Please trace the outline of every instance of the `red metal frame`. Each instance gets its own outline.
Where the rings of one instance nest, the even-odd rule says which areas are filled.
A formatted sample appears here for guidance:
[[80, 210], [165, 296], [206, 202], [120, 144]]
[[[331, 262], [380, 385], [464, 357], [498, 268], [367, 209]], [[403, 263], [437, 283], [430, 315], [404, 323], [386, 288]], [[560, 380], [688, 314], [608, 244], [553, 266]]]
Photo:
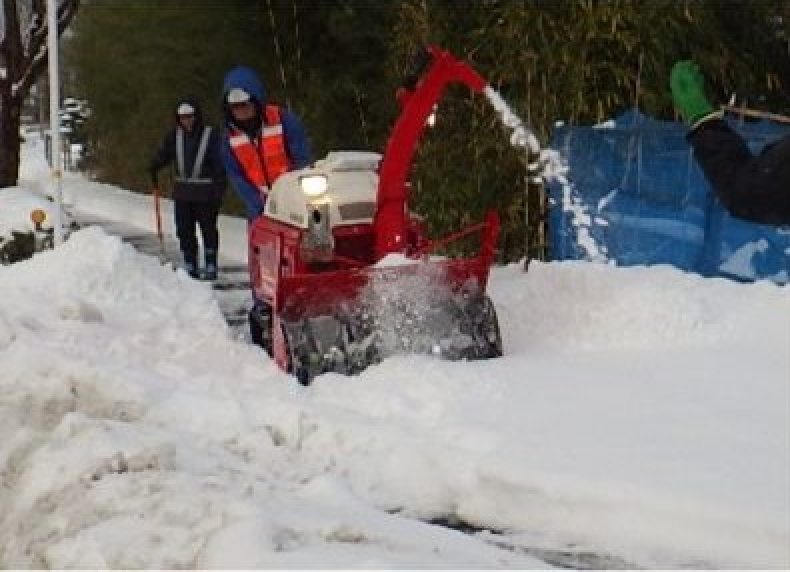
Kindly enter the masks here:
[[[408, 179], [414, 154], [427, 120], [446, 87], [454, 82], [465, 84], [474, 92], [481, 92], [487, 84], [472, 68], [441, 49], [432, 46], [426, 49], [431, 61], [413, 86], [397, 93], [402, 109], [386, 147], [380, 167], [376, 212], [373, 223], [332, 228], [336, 249], [330, 262], [311, 263], [300, 249], [305, 230], [261, 216], [249, 228], [250, 270], [255, 298], [272, 306], [273, 354], [278, 367], [289, 370], [290, 356], [283, 330], [283, 323], [309, 316], [335, 312], [343, 304], [355, 305], [362, 289], [374, 279], [388, 275], [408, 275], [418, 272], [425, 265], [416, 263], [420, 258], [442, 277], [451, 291], [470, 286], [485, 291], [499, 233], [499, 217], [495, 211], [488, 212], [485, 221], [434, 241], [426, 240], [419, 221], [407, 214], [410, 191]], [[472, 233], [480, 233], [480, 252], [474, 257], [426, 262], [427, 254]], [[415, 259], [415, 264], [390, 267], [375, 267], [376, 262], [395, 252]]]

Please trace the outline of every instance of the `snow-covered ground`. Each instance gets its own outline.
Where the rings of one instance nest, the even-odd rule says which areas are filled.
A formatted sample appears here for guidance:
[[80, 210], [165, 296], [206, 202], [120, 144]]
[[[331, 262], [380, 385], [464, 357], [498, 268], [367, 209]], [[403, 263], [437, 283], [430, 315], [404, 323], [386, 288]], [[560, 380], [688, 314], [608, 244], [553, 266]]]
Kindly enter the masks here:
[[[351, 379], [328, 373], [306, 389], [278, 370], [261, 350], [236, 339], [222, 318], [214, 289], [166, 267], [97, 227], [77, 231], [62, 247], [0, 270], [0, 567], [10, 568], [547, 568], [562, 555], [593, 567], [790, 568], [788, 485], [790, 410], [790, 288], [766, 282], [741, 284], [682, 273], [669, 267], [623, 268], [591, 263], [533, 263], [527, 274], [517, 265], [494, 269], [490, 292], [499, 313], [506, 353], [502, 359], [468, 363], [446, 362], [422, 355], [391, 358]], [[117, 219], [153, 231], [152, 199], [69, 174], [63, 191], [75, 212]], [[32, 142], [23, 149], [22, 187], [43, 190], [49, 180], [41, 148]], [[244, 221], [222, 218], [222, 249], [225, 260], [245, 261]], [[438, 520], [466, 522], [482, 531], [466, 533], [429, 523]], [[169, 206], [165, 210], [166, 234], [173, 235]]]

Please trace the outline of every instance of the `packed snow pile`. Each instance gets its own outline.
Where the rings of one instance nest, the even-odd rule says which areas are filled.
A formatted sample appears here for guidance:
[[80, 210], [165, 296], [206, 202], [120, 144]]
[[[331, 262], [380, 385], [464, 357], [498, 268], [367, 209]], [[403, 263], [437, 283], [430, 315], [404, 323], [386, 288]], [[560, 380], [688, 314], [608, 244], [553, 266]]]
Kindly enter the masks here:
[[[594, 566], [788, 568], [788, 373], [790, 366], [790, 289], [769, 283], [743, 284], [685, 274], [667, 267], [625, 269], [580, 262], [533, 264], [526, 275], [519, 265], [493, 269], [491, 294], [500, 316], [506, 356], [481, 362], [448, 362], [427, 356], [394, 356], [354, 377], [325, 374], [306, 389], [276, 368], [263, 351], [230, 336], [210, 286], [174, 272], [96, 227], [78, 231], [62, 246], [0, 270], [0, 509], [0, 567], [22, 568], [543, 568], [573, 554]], [[430, 523], [468, 523], [471, 534]]]

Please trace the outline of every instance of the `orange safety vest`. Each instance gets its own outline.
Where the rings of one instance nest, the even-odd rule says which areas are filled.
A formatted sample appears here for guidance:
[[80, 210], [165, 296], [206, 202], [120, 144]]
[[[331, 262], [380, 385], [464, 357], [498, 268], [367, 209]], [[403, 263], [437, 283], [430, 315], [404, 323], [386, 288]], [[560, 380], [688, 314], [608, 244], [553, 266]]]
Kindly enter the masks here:
[[229, 143], [234, 155], [239, 162], [247, 177], [261, 192], [265, 194], [278, 177], [289, 170], [289, 161], [286, 150], [284, 136], [279, 107], [275, 105], [266, 105], [265, 110], [265, 119], [262, 129], [261, 135], [253, 140], [244, 132], [234, 127], [230, 128]]

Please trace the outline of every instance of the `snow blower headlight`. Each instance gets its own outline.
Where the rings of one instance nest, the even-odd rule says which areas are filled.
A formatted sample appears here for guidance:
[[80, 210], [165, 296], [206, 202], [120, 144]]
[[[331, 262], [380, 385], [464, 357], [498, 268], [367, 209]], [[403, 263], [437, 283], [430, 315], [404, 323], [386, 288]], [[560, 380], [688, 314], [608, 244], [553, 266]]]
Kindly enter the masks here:
[[328, 186], [328, 180], [326, 175], [304, 175], [299, 178], [301, 188], [304, 194], [311, 199], [315, 199], [323, 196], [327, 192]]

